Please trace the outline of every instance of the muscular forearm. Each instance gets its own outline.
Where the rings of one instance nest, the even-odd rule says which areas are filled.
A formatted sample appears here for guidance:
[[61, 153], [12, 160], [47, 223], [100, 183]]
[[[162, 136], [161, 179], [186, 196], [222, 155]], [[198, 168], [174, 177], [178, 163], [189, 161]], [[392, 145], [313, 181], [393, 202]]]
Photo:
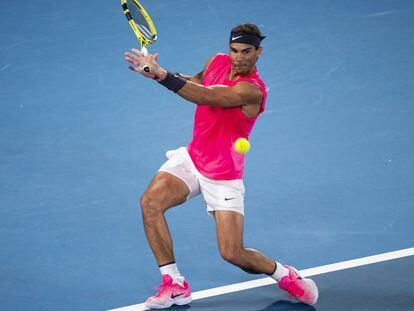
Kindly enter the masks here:
[[[187, 100], [197, 104], [216, 106], [229, 107], [241, 106], [243, 102], [242, 98], [236, 93], [232, 92], [228, 92], [228, 86], [221, 86], [217, 85], [213, 86], [206, 86], [202, 85], [198, 74], [194, 77], [183, 76], [181, 73], [180, 76], [181, 78], [186, 80], [186, 83], [175, 92], [182, 97]], [[165, 86], [170, 87], [162, 82], [171, 79], [177, 79], [170, 73], [169, 79], [167, 79], [167, 72], [163, 68], [159, 75], [159, 82]]]

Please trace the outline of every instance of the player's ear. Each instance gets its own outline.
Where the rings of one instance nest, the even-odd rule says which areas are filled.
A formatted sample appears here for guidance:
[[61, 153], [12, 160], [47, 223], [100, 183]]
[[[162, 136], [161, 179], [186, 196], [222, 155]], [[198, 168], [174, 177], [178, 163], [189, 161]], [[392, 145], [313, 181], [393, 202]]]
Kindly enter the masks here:
[[259, 46], [256, 50], [256, 61], [258, 61], [259, 57], [261, 54], [263, 50], [262, 46]]
[[263, 50], [263, 48], [264, 47], [260, 46], [256, 49], [257, 57], [259, 57], [260, 56]]

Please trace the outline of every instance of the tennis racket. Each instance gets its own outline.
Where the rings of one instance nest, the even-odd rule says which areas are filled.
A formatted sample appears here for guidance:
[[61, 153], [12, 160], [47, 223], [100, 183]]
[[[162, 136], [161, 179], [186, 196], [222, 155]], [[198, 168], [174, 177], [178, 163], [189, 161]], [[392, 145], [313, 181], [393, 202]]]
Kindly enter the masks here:
[[[148, 54], [147, 46], [155, 42], [157, 38], [156, 30], [151, 18], [147, 12], [140, 3], [136, 0], [121, 0], [123, 11], [141, 46], [141, 51], [144, 55]], [[148, 73], [150, 72], [149, 66], [145, 66], [141, 69]]]

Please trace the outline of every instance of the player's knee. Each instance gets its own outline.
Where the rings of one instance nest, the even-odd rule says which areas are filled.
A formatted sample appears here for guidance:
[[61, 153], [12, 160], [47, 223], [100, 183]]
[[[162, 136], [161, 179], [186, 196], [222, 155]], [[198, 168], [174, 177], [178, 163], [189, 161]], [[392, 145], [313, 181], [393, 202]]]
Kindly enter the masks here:
[[232, 246], [228, 246], [226, 247], [222, 247], [220, 250], [221, 255], [223, 259], [230, 263], [234, 265], [239, 266], [240, 260], [241, 251], [240, 248]]
[[162, 210], [158, 201], [150, 194], [144, 193], [141, 198], [140, 201], [142, 214], [144, 222], [151, 222], [155, 220], [161, 213], [162, 215]]

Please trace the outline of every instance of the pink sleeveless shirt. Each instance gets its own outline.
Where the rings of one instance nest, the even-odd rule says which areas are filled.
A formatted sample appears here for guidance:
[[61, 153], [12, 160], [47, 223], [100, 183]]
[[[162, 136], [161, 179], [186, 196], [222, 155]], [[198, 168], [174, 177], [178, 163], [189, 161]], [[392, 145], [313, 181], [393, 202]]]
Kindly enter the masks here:
[[231, 60], [229, 56], [224, 54], [217, 54], [209, 65], [205, 73], [203, 81], [203, 85], [207, 86], [214, 85], [220, 85], [233, 86], [239, 82], [246, 81], [257, 85], [263, 93], [263, 97], [259, 114], [255, 117], [247, 117], [243, 112], [241, 107], [233, 107], [229, 108], [199, 104], [196, 109], [193, 134], [193, 139], [187, 147], [190, 157], [201, 174], [208, 178], [219, 180], [225, 180], [242, 179], [243, 173], [245, 156], [235, 151], [233, 145], [237, 138], [243, 137], [248, 139], [250, 133], [258, 116], [264, 110], [267, 94], [266, 88], [264, 83], [258, 74], [256, 68], [250, 76], [239, 77], [237, 80], [232, 81], [228, 80], [228, 75], [231, 69]]

